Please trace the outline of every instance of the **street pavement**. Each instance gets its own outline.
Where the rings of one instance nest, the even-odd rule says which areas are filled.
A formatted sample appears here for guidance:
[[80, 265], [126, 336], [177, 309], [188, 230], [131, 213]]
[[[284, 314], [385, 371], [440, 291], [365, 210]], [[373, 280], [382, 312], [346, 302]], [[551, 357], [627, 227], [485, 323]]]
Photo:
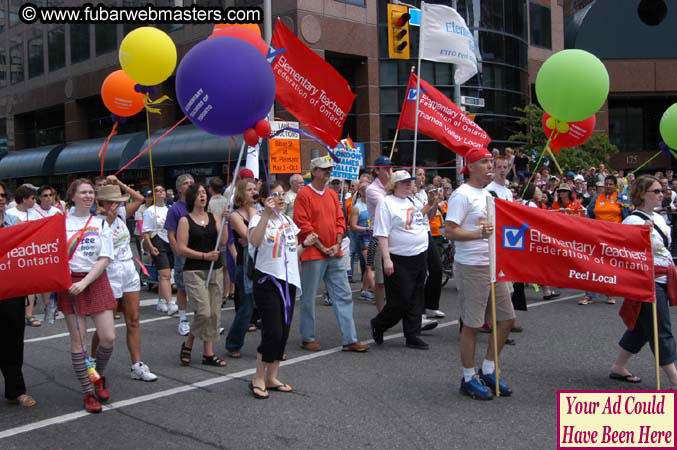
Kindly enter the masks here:
[[[513, 396], [483, 403], [459, 395], [460, 377], [457, 293], [452, 279], [443, 290], [441, 308], [447, 315], [438, 328], [421, 336], [430, 344], [430, 351], [406, 349], [399, 325], [386, 333], [386, 342], [378, 347], [370, 340], [369, 321], [375, 314], [375, 306], [357, 299], [359, 285], [354, 285], [354, 314], [359, 338], [371, 344], [366, 354], [343, 353], [333, 310], [317, 298], [317, 337], [324, 351], [313, 353], [300, 349], [297, 306], [287, 351], [288, 359], [280, 371], [280, 379], [296, 387], [294, 394], [272, 392], [268, 400], [254, 400], [246, 386], [254, 371], [259, 332], [248, 333], [242, 359], [229, 359], [225, 369], [201, 365], [201, 345], [195, 345], [191, 367], [179, 366], [179, 350], [182, 339], [177, 333], [178, 318], [168, 318], [155, 311], [152, 293], [144, 292], [142, 312], [143, 359], [160, 378], [154, 384], [131, 380], [129, 355], [126, 347], [124, 321], [118, 320], [116, 348], [105, 374], [113, 397], [101, 415], [84, 413], [79, 385], [73, 373], [69, 355], [69, 343], [63, 319], [50, 326], [26, 329], [24, 373], [29, 393], [39, 402], [35, 408], [21, 408], [0, 402], [0, 449], [8, 449], [373, 449], [535, 449], [556, 448], [556, 390], [561, 389], [655, 389], [653, 357], [647, 346], [628, 368], [644, 379], [639, 386], [610, 381], [607, 372], [616, 352], [616, 344], [624, 329], [616, 307], [600, 301], [588, 306], [576, 305], [581, 292], [565, 290], [557, 300], [543, 301], [540, 294], [528, 288], [529, 312], [518, 312], [518, 322], [525, 332], [512, 335], [517, 345], [505, 347], [500, 360], [501, 374], [514, 390]], [[235, 313], [230, 302], [222, 312], [222, 324], [228, 328]], [[482, 333], [476, 360], [480, 365], [490, 335]], [[214, 345], [223, 357], [225, 335]]]

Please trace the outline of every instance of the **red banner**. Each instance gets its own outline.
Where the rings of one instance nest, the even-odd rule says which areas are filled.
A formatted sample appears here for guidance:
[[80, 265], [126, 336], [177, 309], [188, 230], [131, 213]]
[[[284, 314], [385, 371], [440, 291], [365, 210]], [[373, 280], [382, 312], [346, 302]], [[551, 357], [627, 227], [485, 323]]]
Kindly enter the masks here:
[[[419, 104], [419, 112], [418, 131], [423, 134], [432, 138], [454, 152], [463, 156], [472, 148], [486, 147], [491, 139], [485, 131], [463, 113], [463, 111], [448, 98], [425, 80], [420, 79], [420, 87], [422, 92]], [[415, 130], [417, 77], [412, 71], [397, 128]]]
[[495, 250], [496, 280], [524, 282], [578, 289], [644, 301], [655, 301], [654, 269], [649, 227], [619, 224], [598, 220], [583, 218], [495, 199], [496, 235]]
[[276, 99], [295, 117], [316, 136], [332, 148], [336, 147], [341, 135], [344, 124], [355, 97], [346, 80], [329, 64], [305, 45], [278, 19], [274, 29], [268, 57], [273, 59], [272, 68], [276, 81]]
[[24, 223], [14, 226], [0, 229], [0, 299], [4, 299], [32, 294], [58, 291], [67, 289], [72, 285], [67, 254], [65, 224], [65, 215], [57, 214], [49, 218]]

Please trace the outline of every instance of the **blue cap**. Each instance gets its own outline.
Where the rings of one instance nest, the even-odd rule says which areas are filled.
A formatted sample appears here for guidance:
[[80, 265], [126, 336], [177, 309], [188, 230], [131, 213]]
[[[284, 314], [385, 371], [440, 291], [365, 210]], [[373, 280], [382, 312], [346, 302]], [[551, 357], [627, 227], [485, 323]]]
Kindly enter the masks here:
[[572, 171], [569, 171], [567, 174], [567, 175], [569, 178], [573, 178], [575, 175], [576, 174]]
[[382, 155], [378, 157], [377, 157], [373, 165], [376, 167], [380, 167], [393, 166], [393, 164], [391, 160], [386, 156]]

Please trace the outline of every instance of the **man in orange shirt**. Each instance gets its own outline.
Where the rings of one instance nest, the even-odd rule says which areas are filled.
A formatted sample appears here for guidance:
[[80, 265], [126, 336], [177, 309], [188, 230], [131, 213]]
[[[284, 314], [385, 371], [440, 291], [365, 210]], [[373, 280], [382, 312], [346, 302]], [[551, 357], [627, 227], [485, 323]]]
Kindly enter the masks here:
[[315, 158], [311, 162], [312, 183], [298, 192], [294, 209], [294, 221], [300, 229], [299, 238], [301, 243], [309, 233], [316, 233], [318, 237], [317, 243], [305, 250], [301, 256], [301, 283], [303, 290], [301, 297], [301, 311], [300, 328], [302, 339], [302, 349], [318, 352], [321, 348], [315, 337], [315, 295], [322, 279], [327, 287], [342, 336], [343, 351], [365, 352], [369, 347], [357, 339], [353, 315], [353, 305], [352, 294], [345, 265], [342, 258], [341, 245], [345, 231], [345, 219], [336, 192], [326, 188], [334, 163], [330, 156]]

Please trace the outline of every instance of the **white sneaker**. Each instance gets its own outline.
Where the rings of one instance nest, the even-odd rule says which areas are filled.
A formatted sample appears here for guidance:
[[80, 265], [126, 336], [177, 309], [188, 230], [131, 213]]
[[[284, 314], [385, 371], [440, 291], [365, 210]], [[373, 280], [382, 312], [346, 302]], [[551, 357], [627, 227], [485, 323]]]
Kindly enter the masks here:
[[159, 299], [156, 307], [157, 311], [161, 312], [162, 313], [167, 313], [168, 311], [168, 302], [164, 299]]
[[131, 378], [135, 380], [139, 380], [149, 382], [157, 381], [158, 377], [150, 371], [149, 367], [142, 362], [139, 362], [131, 366]]
[[325, 293], [323, 299], [323, 304], [326, 306], [331, 306], [333, 303], [328, 294], [329, 293]]
[[177, 313], [179, 309], [178, 306], [175, 301], [171, 301], [167, 303], [167, 313], [170, 317], [171, 316]]
[[431, 319], [439, 318], [443, 318], [445, 317], [445, 313], [439, 310], [434, 310], [426, 309], [426, 318]]
[[182, 336], [187, 336], [190, 332], [190, 324], [188, 320], [180, 320], [178, 327], [178, 333]]
[[430, 320], [425, 317], [425, 315], [422, 316], [421, 326], [421, 330], [424, 331], [429, 331], [437, 327], [439, 323], [435, 320]]
[[360, 294], [360, 298], [367, 300], [374, 300], [375, 297], [373, 293], [367, 290], [361, 290]]

